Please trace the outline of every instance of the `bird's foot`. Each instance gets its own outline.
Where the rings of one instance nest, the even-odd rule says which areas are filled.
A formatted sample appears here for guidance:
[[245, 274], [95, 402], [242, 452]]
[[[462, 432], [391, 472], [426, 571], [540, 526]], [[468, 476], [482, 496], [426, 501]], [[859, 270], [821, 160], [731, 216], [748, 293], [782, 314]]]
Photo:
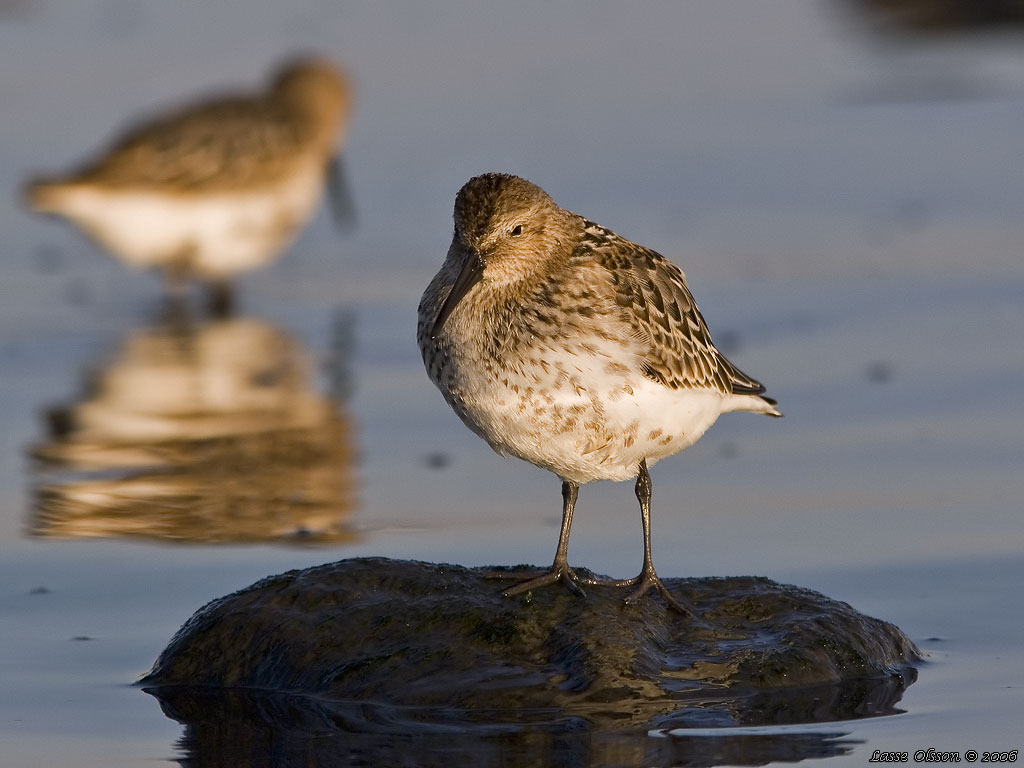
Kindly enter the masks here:
[[675, 599], [657, 575], [653, 569], [646, 569], [636, 577], [615, 583], [621, 586], [637, 586], [623, 601], [627, 604], [637, 604], [649, 590], [656, 589], [666, 603], [671, 609], [688, 618], [692, 618], [692, 613]]
[[585, 593], [580, 584], [597, 584], [597, 580], [579, 576], [569, 565], [561, 565], [555, 564], [550, 570], [540, 572], [533, 570], [527, 572], [517, 571], [494, 571], [486, 574], [487, 578], [506, 579], [520, 579], [526, 577], [532, 577], [503, 591], [502, 596], [510, 597], [542, 587], [560, 582], [571, 592], [579, 597], [585, 597]]

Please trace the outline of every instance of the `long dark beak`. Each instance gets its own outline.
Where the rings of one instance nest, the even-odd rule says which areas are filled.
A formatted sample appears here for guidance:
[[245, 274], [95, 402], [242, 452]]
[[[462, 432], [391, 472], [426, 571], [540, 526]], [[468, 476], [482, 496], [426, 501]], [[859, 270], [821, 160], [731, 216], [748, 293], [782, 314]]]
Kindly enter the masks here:
[[356, 215], [353, 199], [344, 164], [341, 155], [335, 155], [328, 164], [327, 192], [329, 207], [335, 224], [339, 232], [348, 232], [354, 227]]
[[483, 275], [483, 262], [479, 255], [469, 251], [463, 266], [438, 314], [431, 331], [431, 337], [436, 338], [440, 332], [449, 316], [459, 302], [475, 284], [479, 282]]

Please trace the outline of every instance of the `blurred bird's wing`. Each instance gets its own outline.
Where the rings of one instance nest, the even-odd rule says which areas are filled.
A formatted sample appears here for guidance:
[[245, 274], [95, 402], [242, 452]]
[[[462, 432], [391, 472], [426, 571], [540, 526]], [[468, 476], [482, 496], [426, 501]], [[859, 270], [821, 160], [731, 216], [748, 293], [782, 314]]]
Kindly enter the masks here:
[[109, 186], [175, 188], [184, 192], [199, 187], [228, 189], [278, 179], [302, 140], [302, 128], [279, 108], [263, 100], [251, 99], [232, 99], [213, 102], [143, 124], [131, 130], [103, 157], [79, 175], [78, 180], [99, 183]]

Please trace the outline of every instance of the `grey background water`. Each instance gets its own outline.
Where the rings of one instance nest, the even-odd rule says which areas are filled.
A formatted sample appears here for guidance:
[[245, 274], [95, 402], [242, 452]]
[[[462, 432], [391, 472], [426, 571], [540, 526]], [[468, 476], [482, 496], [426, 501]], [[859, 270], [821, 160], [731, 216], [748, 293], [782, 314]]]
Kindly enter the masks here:
[[[1018, 163], [1024, 124], [1024, 46], [1014, 30], [921, 36], [877, 29], [850, 2], [520, 3], [488, 8], [454, 0], [439, 4], [236, 3], [22, 0], [0, 4], [0, 175], [9, 191], [0, 209], [0, 648], [0, 765], [113, 766], [175, 761], [181, 729], [130, 683], [143, 673], [179, 625], [204, 602], [269, 574], [349, 556], [380, 555], [467, 564], [549, 562], [555, 542], [559, 502], [556, 478], [522, 463], [500, 459], [459, 423], [427, 381], [414, 344], [415, 302], [448, 247], [453, 194], [473, 173], [503, 169], [532, 179], [564, 204], [681, 264], [716, 338], [781, 401], [786, 420], [727, 415], [696, 447], [654, 469], [656, 561], [663, 576], [751, 573], [816, 589], [901, 626], [930, 656], [895, 716], [814, 729], [845, 733], [852, 746], [827, 764], [864, 764], [874, 749], [1016, 749], [1024, 706], [1024, 524], [1020, 518], [1024, 487], [1024, 179]], [[259, 83], [276, 61], [298, 50], [320, 50], [347, 66], [357, 85], [357, 105], [346, 158], [359, 226], [340, 237], [322, 214], [276, 266], [242, 280], [242, 313], [293, 335], [318, 366], [331, 360], [334, 317], [353, 316], [352, 397], [345, 403], [357, 456], [353, 541], [315, 546], [138, 543], [119, 538], [58, 540], [31, 535], [36, 474], [26, 450], [45, 439], [45, 409], [80, 398], [89, 373], [110, 364], [128, 339], [151, 325], [161, 299], [158, 280], [126, 271], [68, 227], [24, 213], [16, 190], [26, 175], [72, 166], [131, 119], [211, 91]], [[583, 488], [570, 560], [616, 576], [633, 575], [640, 563], [639, 526], [629, 483]]]

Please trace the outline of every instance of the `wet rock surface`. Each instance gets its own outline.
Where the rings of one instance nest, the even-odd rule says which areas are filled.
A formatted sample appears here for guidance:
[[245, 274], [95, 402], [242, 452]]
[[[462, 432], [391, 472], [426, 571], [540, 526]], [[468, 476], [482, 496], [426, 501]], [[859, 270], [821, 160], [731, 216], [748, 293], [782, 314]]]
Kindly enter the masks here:
[[[456, 753], [473, 755], [478, 764], [500, 742], [519, 739], [526, 766], [566, 763], [559, 751], [572, 742], [591, 755], [597, 734], [619, 734], [616, 747], [649, 764], [706, 764], [690, 749], [679, 755], [685, 736], [651, 740], [649, 730], [722, 728], [726, 738], [730, 727], [824, 722], [894, 713], [905, 687], [914, 681], [918, 650], [899, 629], [809, 590], [751, 577], [664, 580], [672, 592], [694, 609], [694, 620], [674, 614], [653, 594], [636, 606], [622, 604], [623, 588], [590, 586], [584, 600], [554, 586], [512, 600], [500, 596], [502, 582], [489, 578], [485, 569], [381, 559], [353, 559], [269, 578], [201, 608], [179, 631], [141, 683], [173, 717], [189, 726], [183, 743], [206, 757], [238, 760], [238, 749], [292, 744], [304, 754], [311, 733], [339, 766], [354, 754], [393, 754], [408, 736], [419, 735], [402, 765], [441, 765]], [[842, 754], [836, 734], [816, 733], [807, 738], [735, 739], [714, 748], [735, 763]], [[606, 754], [602, 764], [618, 764]]]

